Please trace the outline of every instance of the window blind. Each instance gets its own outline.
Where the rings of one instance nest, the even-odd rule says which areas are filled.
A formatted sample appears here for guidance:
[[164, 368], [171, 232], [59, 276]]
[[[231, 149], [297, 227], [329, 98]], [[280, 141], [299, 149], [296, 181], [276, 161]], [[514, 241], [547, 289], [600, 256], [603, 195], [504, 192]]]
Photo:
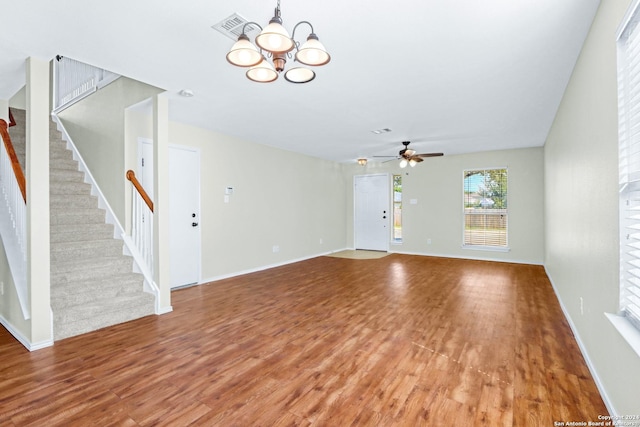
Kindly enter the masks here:
[[638, 13], [634, 13], [618, 37], [618, 101], [619, 123], [619, 169], [620, 203], [620, 311], [640, 330], [640, 36], [637, 23]]
[[508, 221], [507, 198], [507, 169], [491, 169], [487, 170], [464, 170], [463, 190], [464, 206], [464, 233], [463, 246], [507, 247], [507, 227]]

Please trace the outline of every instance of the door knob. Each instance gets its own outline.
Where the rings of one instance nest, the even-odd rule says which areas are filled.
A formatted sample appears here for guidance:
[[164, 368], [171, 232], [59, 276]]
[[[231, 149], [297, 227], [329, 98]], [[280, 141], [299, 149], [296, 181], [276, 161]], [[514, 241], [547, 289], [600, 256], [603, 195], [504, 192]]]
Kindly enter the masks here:
[[383, 219], [386, 219], [386, 215], [385, 216], [384, 214]]
[[198, 223], [194, 222], [192, 223], [192, 227], [194, 227], [198, 226]]

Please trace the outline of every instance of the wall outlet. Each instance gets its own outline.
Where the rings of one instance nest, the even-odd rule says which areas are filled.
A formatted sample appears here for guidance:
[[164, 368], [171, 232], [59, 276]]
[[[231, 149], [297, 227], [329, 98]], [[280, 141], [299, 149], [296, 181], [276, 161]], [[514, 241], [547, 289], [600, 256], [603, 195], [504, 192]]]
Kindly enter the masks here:
[[581, 297], [579, 297], [580, 303], [580, 314], [583, 315], [584, 313], [584, 309], [583, 298]]
[[323, 244], [323, 238], [320, 238], [319, 240], [319, 244]]
[[278, 245], [274, 245], [272, 248], [273, 253], [277, 253], [281, 250], [280, 249]]
[[427, 244], [430, 245], [432, 244], [432, 241], [430, 237], [428, 240], [427, 238]]

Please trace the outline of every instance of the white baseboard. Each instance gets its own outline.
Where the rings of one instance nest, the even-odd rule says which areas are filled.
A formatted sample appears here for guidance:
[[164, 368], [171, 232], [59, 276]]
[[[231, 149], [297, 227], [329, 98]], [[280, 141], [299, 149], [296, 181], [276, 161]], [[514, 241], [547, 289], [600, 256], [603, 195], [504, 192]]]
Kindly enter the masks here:
[[446, 258], [461, 259], [483, 261], [497, 262], [508, 263], [520, 264], [533, 265], [544, 265], [540, 262], [533, 262], [529, 260], [514, 260], [510, 259], [496, 258], [489, 256], [475, 256], [457, 255], [437, 253], [415, 252], [396, 250], [389, 250], [389, 253], [394, 253], [407, 255], [411, 255], [426, 256], [440, 258]]
[[53, 344], [53, 340], [47, 340], [35, 343], [31, 343], [29, 339], [11, 325], [4, 317], [0, 315], [0, 322], [7, 330], [12, 335], [29, 351], [33, 351], [52, 346]]
[[619, 415], [615, 409], [601, 380], [590, 358], [585, 346], [573, 321], [561, 298], [557, 288], [545, 265], [545, 272], [550, 282], [565, 317], [572, 331], [578, 345], [581, 353], [593, 378], [597, 388], [610, 415], [615, 416]]
[[243, 275], [261, 271], [294, 263], [307, 260], [321, 256], [323, 256], [342, 251], [347, 250], [346, 248], [333, 251], [329, 251], [307, 256], [295, 259], [287, 260], [279, 263], [267, 265], [222, 275], [212, 277], [207, 279], [203, 279], [199, 284], [203, 284], [222, 280]]
[[166, 314], [171, 312], [173, 311], [173, 307], [171, 306], [167, 306], [165, 307], [157, 308], [155, 314], [160, 315]]

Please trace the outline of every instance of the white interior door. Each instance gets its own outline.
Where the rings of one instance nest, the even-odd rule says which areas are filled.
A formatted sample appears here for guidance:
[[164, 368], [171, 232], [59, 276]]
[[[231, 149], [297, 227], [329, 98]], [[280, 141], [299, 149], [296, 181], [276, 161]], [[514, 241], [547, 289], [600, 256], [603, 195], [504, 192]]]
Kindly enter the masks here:
[[[198, 283], [200, 279], [201, 269], [200, 201], [200, 154], [198, 150], [189, 147], [174, 145], [169, 145], [169, 197], [170, 209], [169, 216], [170, 266], [170, 286], [173, 288]], [[153, 196], [153, 146], [151, 140], [139, 139], [139, 163], [140, 167], [139, 180], [149, 195]]]
[[387, 251], [390, 237], [389, 230], [390, 219], [389, 184], [389, 176], [385, 174], [378, 174], [374, 175], [354, 176], [354, 215], [355, 249]]
[[170, 146], [169, 151], [170, 211], [169, 215], [170, 227], [170, 283], [172, 288], [198, 283], [200, 279], [201, 242], [200, 227], [200, 154], [198, 150], [189, 147], [179, 146]]

